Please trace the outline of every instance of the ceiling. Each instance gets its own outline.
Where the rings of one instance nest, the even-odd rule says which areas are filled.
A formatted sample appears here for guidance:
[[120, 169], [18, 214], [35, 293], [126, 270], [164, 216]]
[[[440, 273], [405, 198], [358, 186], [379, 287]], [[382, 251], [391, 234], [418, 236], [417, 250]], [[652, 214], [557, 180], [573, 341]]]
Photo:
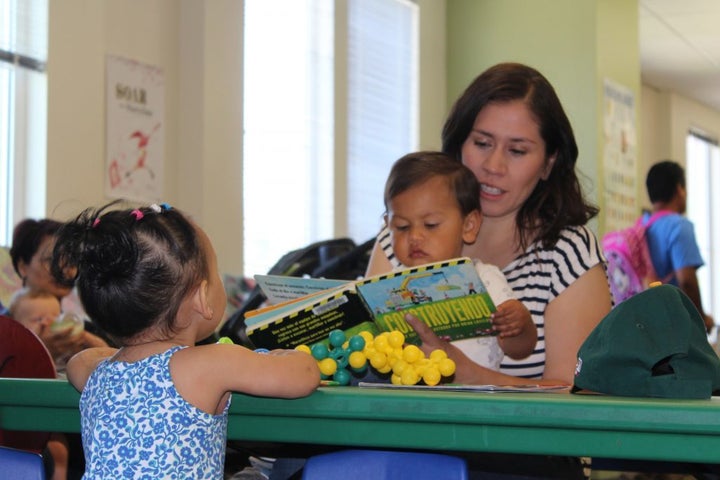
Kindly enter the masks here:
[[715, 109], [720, 110], [720, 0], [639, 0], [639, 35], [641, 70], [642, 80], [644, 84], [671, 91], [696, 100]]

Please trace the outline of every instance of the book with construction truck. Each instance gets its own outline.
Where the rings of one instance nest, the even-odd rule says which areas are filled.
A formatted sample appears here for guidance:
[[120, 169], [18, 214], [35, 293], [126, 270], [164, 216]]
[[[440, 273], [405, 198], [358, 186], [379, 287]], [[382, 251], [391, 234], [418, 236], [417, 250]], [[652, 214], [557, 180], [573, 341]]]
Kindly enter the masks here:
[[[326, 340], [333, 329], [343, 329], [348, 337], [366, 329], [376, 336], [379, 332], [398, 330], [404, 334], [408, 343], [419, 343], [418, 337], [405, 320], [405, 314], [411, 314], [421, 319], [440, 337], [449, 341], [493, 334], [490, 317], [495, 307], [471, 260], [464, 257], [405, 269], [346, 283], [315, 292], [311, 285], [319, 279], [306, 278], [310, 294], [246, 313], [247, 336], [257, 348], [293, 348], [301, 344], [310, 345]], [[282, 288], [282, 277], [272, 277], [273, 288]], [[297, 291], [298, 277], [288, 282]]]

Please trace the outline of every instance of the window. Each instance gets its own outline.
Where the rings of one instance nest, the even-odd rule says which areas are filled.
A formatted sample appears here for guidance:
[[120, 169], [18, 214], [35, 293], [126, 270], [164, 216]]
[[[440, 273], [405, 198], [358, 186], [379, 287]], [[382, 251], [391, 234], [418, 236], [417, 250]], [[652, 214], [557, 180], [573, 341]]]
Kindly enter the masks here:
[[698, 278], [703, 307], [706, 312], [714, 317], [720, 314], [720, 256], [717, 249], [712, 248], [720, 243], [720, 221], [717, 221], [717, 215], [720, 210], [720, 192], [714, 187], [713, 182], [720, 174], [720, 150], [717, 141], [697, 133], [690, 133], [686, 140], [686, 179], [688, 195], [687, 204], [687, 216], [693, 222], [699, 247], [705, 263], [704, 267], [698, 269]]
[[303, 2], [284, 2], [281, 9], [275, 2], [245, 1], [244, 59], [244, 124], [243, 207], [244, 275], [267, 272], [283, 254], [316, 240], [333, 237], [333, 50], [333, 3], [323, 0], [310, 0]]
[[[245, 5], [244, 56], [244, 143], [243, 190], [244, 274], [265, 273], [287, 252], [317, 241], [348, 235], [359, 243], [378, 233], [382, 211], [382, 189], [392, 161], [414, 149], [417, 142], [417, 5], [407, 0], [348, 0], [346, 19], [337, 19], [332, 0], [285, 1], [280, 9], [274, 1], [246, 0]], [[338, 85], [336, 61], [347, 62], [347, 83]], [[334, 98], [347, 98], [346, 105], [337, 108]], [[336, 51], [334, 45], [347, 45], [347, 50]], [[338, 163], [347, 164], [347, 168], [335, 169]], [[335, 35], [346, 35], [341, 43]], [[339, 216], [343, 221], [342, 226], [335, 223]]]
[[377, 234], [382, 222], [384, 184], [393, 161], [416, 148], [417, 137], [418, 62], [417, 58], [418, 18], [416, 4], [408, 1], [366, 0], [354, 0], [349, 3], [348, 76], [348, 202], [348, 230], [351, 237], [360, 243]]
[[47, 55], [48, 5], [46, 0], [0, 0], [0, 193], [0, 244], [7, 245], [11, 244], [12, 228], [19, 219], [29, 216], [41, 217], [45, 215], [45, 198], [47, 85], [45, 71]]

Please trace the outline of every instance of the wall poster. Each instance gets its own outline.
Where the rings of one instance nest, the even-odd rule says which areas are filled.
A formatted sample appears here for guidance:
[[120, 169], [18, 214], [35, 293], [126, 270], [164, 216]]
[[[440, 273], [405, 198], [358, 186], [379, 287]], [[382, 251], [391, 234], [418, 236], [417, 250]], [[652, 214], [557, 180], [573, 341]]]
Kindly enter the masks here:
[[636, 199], [637, 189], [637, 139], [635, 121], [635, 96], [631, 90], [608, 79], [605, 79], [603, 100], [604, 126], [603, 164], [605, 195], [604, 200], [605, 222], [605, 232], [627, 227], [635, 222], [640, 213]]
[[106, 60], [106, 148], [105, 193], [110, 198], [122, 198], [142, 202], [152, 202], [161, 200], [163, 196], [164, 164], [164, 78], [162, 69], [125, 58], [107, 55]]

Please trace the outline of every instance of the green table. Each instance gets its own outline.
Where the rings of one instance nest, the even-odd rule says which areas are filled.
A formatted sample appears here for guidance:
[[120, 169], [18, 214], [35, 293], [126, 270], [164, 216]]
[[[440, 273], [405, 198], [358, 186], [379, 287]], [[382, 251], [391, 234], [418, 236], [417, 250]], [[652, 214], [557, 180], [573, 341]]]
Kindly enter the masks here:
[[[439, 450], [444, 451], [484, 451], [720, 463], [720, 397], [707, 400], [672, 400], [570, 395], [562, 393], [493, 393], [398, 391], [344, 387], [323, 387], [307, 398], [291, 400], [271, 399], [234, 394], [230, 411], [228, 433], [230, 439], [248, 441]], [[0, 380], [0, 429], [79, 432], [78, 393], [64, 380], [4, 379]]]

